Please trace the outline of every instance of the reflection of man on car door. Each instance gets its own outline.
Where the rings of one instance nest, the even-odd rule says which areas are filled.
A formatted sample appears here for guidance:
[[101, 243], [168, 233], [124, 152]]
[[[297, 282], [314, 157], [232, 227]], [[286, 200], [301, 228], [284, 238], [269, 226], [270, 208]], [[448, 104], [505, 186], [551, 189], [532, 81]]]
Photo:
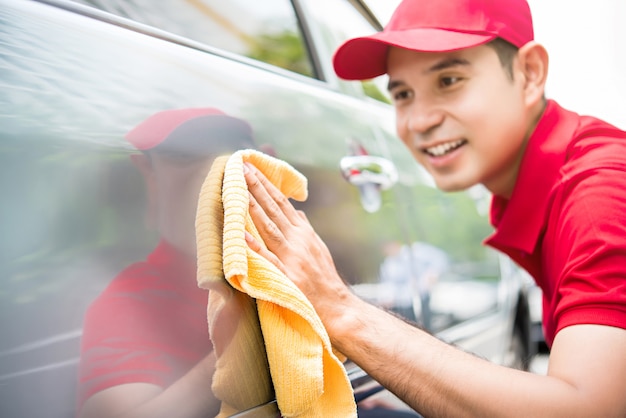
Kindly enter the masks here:
[[[78, 415], [83, 418], [100, 417], [211, 417], [218, 414], [223, 403], [211, 391], [216, 363], [207, 323], [207, 291], [198, 287], [197, 278], [195, 219], [199, 192], [216, 156], [255, 146], [250, 126], [242, 120], [230, 117], [213, 108], [163, 111], [151, 116], [128, 133], [126, 137], [141, 153], [131, 155], [131, 160], [144, 178], [148, 198], [147, 221], [159, 231], [159, 243], [144, 261], [134, 263], [122, 271], [90, 306], [85, 317], [79, 376]], [[359, 410], [360, 417], [399, 417], [416, 415], [379, 408]], [[234, 328], [242, 313], [239, 304], [229, 302], [229, 311], [234, 321], [228, 325]], [[228, 330], [223, 331], [211, 338], [227, 338]], [[261, 146], [265, 153], [272, 153], [268, 148]]]
[[230, 117], [213, 108], [201, 108], [164, 111], [151, 116], [128, 133], [126, 137], [141, 152], [130, 157], [145, 180], [148, 202], [148, 222], [158, 229], [160, 240], [154, 251], [143, 261], [132, 264], [120, 273], [90, 307], [86, 315], [82, 340], [78, 408], [81, 417], [135, 416], [164, 417], [215, 416], [220, 404], [212, 395], [210, 390], [215, 361], [207, 328], [207, 291], [198, 288], [196, 279], [195, 216], [199, 190], [216, 155], [254, 146], [251, 128], [244, 121]]

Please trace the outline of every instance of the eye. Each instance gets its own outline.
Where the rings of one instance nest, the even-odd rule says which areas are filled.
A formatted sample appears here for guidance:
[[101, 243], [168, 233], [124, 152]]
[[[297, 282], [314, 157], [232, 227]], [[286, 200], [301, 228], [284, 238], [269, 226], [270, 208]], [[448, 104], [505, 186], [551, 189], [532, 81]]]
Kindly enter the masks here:
[[411, 95], [412, 95], [409, 89], [397, 89], [397, 90], [392, 92], [392, 97], [395, 102], [401, 102], [410, 99]]
[[461, 78], [456, 76], [444, 76], [439, 79], [440, 88], [441, 87], [445, 88], [450, 87], [457, 83], [461, 80]]

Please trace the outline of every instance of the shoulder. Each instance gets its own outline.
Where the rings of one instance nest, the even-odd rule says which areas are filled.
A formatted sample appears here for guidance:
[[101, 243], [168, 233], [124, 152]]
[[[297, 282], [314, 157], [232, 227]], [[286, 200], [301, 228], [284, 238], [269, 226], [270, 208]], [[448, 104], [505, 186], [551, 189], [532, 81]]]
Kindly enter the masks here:
[[610, 124], [599, 119], [587, 116], [581, 116], [577, 127], [567, 149], [563, 173], [566, 177], [574, 175], [587, 170], [608, 169], [626, 170], [626, 132]]

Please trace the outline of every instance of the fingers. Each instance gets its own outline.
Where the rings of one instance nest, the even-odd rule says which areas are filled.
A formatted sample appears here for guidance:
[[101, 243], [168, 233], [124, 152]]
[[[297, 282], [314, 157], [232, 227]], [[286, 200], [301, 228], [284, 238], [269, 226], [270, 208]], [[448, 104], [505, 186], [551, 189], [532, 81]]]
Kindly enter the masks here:
[[252, 166], [246, 164], [244, 172], [249, 191], [249, 213], [263, 241], [267, 247], [269, 254], [265, 254], [258, 243], [251, 241], [247, 244], [252, 244], [251, 249], [260, 254], [278, 266], [278, 259], [274, 254], [281, 254], [288, 244], [286, 233], [291, 225], [289, 220], [268, 190], [275, 190], [284, 198], [280, 192], [259, 172]]
[[262, 252], [262, 248], [261, 246], [248, 231], [245, 231], [245, 239], [249, 247], [254, 251], [258, 253]]
[[[246, 240], [250, 248], [278, 267], [311, 301], [314, 306], [326, 303], [328, 293], [343, 289], [345, 285], [338, 274], [329, 250], [312, 226], [303, 212], [295, 209], [289, 200], [254, 167], [248, 166], [245, 175], [249, 191], [249, 213], [259, 233], [260, 239], [246, 233]], [[315, 303], [315, 298], [320, 303]]]
[[276, 266], [281, 271], [286, 274], [286, 272], [283, 263], [270, 251], [262, 247], [254, 238], [249, 232], [245, 231], [245, 239], [250, 249], [262, 256]]
[[[249, 194], [249, 212], [255, 225], [263, 240], [270, 250], [274, 251], [282, 246], [286, 241], [285, 235], [282, 231], [270, 217], [257, 201], [252, 193]], [[255, 248], [251, 248], [255, 251], [258, 252]]]
[[300, 222], [301, 217], [291, 203], [288, 198], [257, 169], [249, 163], [244, 163], [244, 171], [249, 190], [271, 220], [282, 230], [290, 224], [296, 225]]

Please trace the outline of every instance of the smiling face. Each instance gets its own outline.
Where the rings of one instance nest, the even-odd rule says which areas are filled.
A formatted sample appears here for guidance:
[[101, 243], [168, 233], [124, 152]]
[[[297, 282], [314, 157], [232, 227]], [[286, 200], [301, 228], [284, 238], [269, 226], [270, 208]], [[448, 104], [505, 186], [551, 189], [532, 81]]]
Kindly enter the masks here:
[[448, 53], [432, 53], [418, 52], [391, 47], [388, 58], [389, 90], [394, 102], [398, 135], [414, 156], [431, 174], [439, 188], [446, 191], [457, 191], [482, 183], [495, 194], [510, 198], [527, 140], [540, 112], [536, 89], [528, 88], [533, 79], [526, 76], [527, 69], [524, 58], [516, 57], [513, 63], [513, 78], [503, 67], [494, 49], [486, 44], [472, 48]]

